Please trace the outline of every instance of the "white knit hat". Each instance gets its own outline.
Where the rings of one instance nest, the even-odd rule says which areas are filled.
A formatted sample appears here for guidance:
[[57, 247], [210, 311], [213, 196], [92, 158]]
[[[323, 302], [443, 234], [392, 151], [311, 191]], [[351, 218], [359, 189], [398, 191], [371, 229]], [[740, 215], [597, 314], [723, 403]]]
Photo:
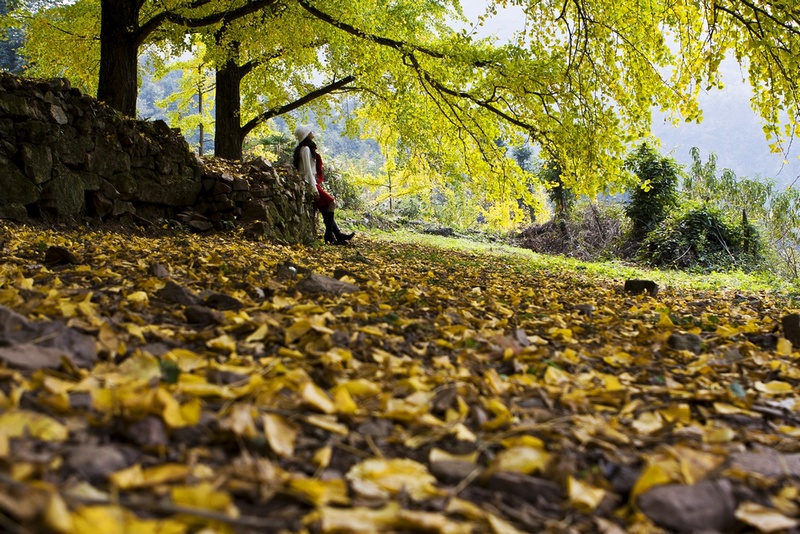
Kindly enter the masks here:
[[302, 142], [309, 134], [312, 130], [309, 125], [298, 125], [294, 131], [294, 135], [298, 143]]

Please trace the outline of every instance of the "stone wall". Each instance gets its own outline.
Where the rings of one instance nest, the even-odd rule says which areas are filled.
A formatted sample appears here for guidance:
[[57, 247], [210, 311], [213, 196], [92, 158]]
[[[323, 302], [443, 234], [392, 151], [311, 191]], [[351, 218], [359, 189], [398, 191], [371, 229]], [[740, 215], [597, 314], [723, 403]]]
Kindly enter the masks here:
[[248, 225], [250, 234], [288, 242], [305, 242], [314, 238], [315, 216], [308, 193], [291, 169], [277, 168], [262, 160], [243, 165], [238, 176], [216, 170], [192, 153], [183, 137], [163, 121], [139, 121], [124, 117], [104, 104], [74, 88], [64, 79], [41, 81], [22, 79], [2, 72], [0, 76], [0, 217], [22, 221], [33, 220], [78, 222], [85, 219], [103, 221], [132, 219], [141, 223], [162, 218], [194, 221], [192, 228], [229, 228], [235, 225]]
[[265, 236], [273, 240], [292, 243], [308, 242], [314, 239], [316, 234], [316, 213], [313, 207], [314, 198], [291, 166], [275, 166], [261, 158], [241, 163], [214, 159], [207, 160], [202, 177], [201, 191], [190, 213], [182, 213], [178, 217], [198, 229], [213, 227], [228, 228], [233, 225], [242, 225], [251, 237]]

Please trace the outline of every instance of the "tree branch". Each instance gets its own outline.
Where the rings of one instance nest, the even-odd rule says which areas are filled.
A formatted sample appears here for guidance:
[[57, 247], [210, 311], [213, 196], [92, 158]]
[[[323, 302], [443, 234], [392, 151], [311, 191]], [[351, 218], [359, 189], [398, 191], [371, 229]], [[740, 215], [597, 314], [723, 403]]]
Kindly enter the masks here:
[[[311, 5], [307, 0], [298, 0], [298, 4], [315, 17], [339, 29], [357, 37], [406, 53], [409, 51], [415, 51], [437, 59], [446, 59], [452, 57], [435, 50], [410, 43], [376, 35], [362, 30], [335, 18]], [[492, 65], [490, 61], [477, 60], [470, 63], [475, 67], [486, 67]]]
[[[219, 22], [235, 20], [279, 3], [279, 0], [253, 0], [238, 8], [195, 18], [172, 11], [167, 11], [157, 14], [138, 28], [134, 33], [138, 45], [143, 44], [147, 37], [164, 24], [168, 22], [187, 28], [198, 28], [214, 24]], [[200, 0], [192, 4], [189, 8], [205, 5], [206, 1]]]
[[540, 133], [533, 125], [527, 123], [492, 105], [490, 101], [484, 99], [480, 99], [468, 92], [451, 89], [446, 86], [423, 69], [421, 67], [414, 56], [409, 54], [408, 57], [411, 62], [411, 66], [415, 69], [424, 81], [441, 93], [457, 98], [467, 100], [484, 109], [500, 117], [509, 123], [519, 127], [530, 133], [534, 138], [538, 138]]
[[258, 125], [272, 118], [292, 111], [318, 98], [344, 88], [348, 84], [355, 80], [355, 76], [350, 75], [344, 78], [317, 89], [294, 101], [279, 107], [270, 109], [258, 115], [242, 126], [242, 138], [251, 132]]

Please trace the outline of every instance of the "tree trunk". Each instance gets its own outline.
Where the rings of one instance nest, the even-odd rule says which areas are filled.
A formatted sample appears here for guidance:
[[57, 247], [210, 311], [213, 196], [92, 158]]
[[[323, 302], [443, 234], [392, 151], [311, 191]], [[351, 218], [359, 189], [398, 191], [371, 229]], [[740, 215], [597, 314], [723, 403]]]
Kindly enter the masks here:
[[99, 78], [97, 98], [129, 117], [135, 117], [137, 94], [138, 43], [137, 38], [139, 2], [130, 0], [101, 0], [101, 21], [100, 38], [101, 44]]
[[216, 71], [215, 118], [215, 157], [236, 160], [241, 160], [243, 153], [242, 147], [244, 138], [241, 121], [240, 85], [243, 75], [242, 70], [236, 63], [237, 54], [233, 54], [234, 57], [226, 61], [225, 65]]

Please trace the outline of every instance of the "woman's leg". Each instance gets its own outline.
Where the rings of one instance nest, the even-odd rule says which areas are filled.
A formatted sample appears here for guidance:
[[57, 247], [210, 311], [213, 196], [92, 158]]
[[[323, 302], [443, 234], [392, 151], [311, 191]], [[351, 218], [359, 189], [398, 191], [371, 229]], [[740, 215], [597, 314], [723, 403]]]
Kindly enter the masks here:
[[330, 218], [333, 235], [338, 243], [345, 243], [354, 237], [354, 231], [349, 234], [344, 234], [339, 228], [335, 220], [334, 216], [335, 208], [335, 204], [331, 203], [328, 207], [328, 213], [330, 214]]
[[324, 240], [327, 243], [337, 243], [337, 238], [335, 237], [334, 228], [335, 223], [333, 219], [333, 213], [324, 208], [320, 210], [322, 215], [323, 221], [325, 227]]

